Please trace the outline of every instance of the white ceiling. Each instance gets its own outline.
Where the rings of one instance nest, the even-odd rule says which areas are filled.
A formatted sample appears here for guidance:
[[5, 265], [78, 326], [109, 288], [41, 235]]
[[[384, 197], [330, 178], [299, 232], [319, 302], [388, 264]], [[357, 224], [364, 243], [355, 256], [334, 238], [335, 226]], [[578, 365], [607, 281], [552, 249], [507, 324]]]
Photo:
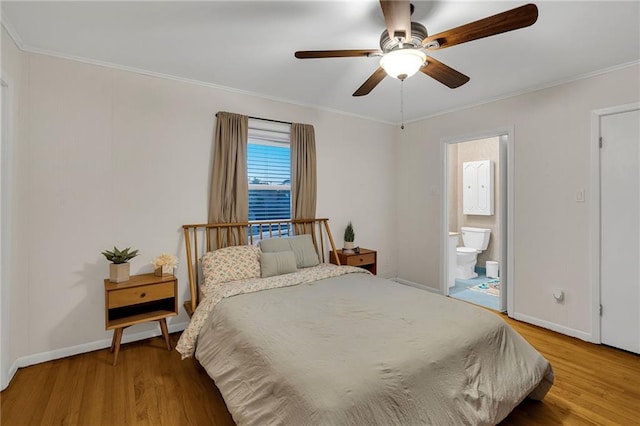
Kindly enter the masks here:
[[[23, 50], [56, 55], [198, 81], [304, 105], [310, 105], [387, 122], [400, 123], [400, 82], [388, 77], [367, 96], [357, 98], [350, 96], [378, 66], [377, 58], [343, 58], [299, 60], [292, 56], [295, 50], [376, 49], [385, 24], [378, 1], [206, 1], [20, 2], [2, 1], [2, 23]], [[420, 73], [404, 82], [404, 112], [407, 121], [544, 87], [610, 68], [638, 62], [640, 58], [640, 1], [595, 1], [579, 2], [537, 1], [540, 16], [534, 26], [430, 53], [433, 57], [471, 77], [470, 82], [457, 89], [450, 89]], [[420, 22], [433, 34], [522, 5], [527, 2], [494, 1], [490, 2], [414, 1], [415, 11], [412, 20]]]

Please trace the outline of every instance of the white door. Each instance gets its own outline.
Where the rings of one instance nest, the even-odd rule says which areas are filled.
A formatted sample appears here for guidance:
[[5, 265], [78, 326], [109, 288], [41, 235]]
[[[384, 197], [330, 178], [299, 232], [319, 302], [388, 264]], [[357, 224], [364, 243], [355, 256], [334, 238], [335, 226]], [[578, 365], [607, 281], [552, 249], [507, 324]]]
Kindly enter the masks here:
[[477, 208], [479, 214], [488, 215], [493, 215], [493, 200], [490, 193], [493, 184], [492, 173], [492, 166], [491, 161], [481, 161], [477, 166]]
[[0, 126], [1, 141], [0, 150], [0, 261], [0, 390], [4, 390], [8, 385], [10, 364], [9, 357], [9, 309], [8, 268], [9, 214], [9, 197], [8, 186], [9, 174], [8, 170], [9, 160], [8, 152], [9, 142], [9, 97], [8, 86], [5, 81], [0, 79], [0, 93], [1, 97]]
[[478, 196], [477, 186], [478, 182], [478, 174], [476, 164], [476, 162], [465, 162], [463, 165], [463, 214], [477, 214]]
[[601, 339], [602, 343], [640, 354], [640, 109], [600, 117], [600, 132], [602, 146], [600, 150], [601, 208], [601, 221], [600, 286], [602, 311], [601, 322]]

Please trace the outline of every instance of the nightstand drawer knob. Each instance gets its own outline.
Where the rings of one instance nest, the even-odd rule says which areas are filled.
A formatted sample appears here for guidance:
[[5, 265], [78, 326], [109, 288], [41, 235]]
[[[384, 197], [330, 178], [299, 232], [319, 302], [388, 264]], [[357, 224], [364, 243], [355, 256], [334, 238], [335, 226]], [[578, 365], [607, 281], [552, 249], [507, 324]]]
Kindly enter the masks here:
[[144, 292], [140, 294], [140, 298], [142, 298], [146, 297], [146, 293]]

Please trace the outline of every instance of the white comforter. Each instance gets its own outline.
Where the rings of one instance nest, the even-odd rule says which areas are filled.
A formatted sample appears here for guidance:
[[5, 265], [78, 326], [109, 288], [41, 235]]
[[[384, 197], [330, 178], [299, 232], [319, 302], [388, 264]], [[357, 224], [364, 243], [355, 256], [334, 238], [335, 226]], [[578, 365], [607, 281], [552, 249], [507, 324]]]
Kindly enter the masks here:
[[464, 425], [498, 424], [524, 397], [543, 398], [554, 380], [550, 364], [532, 347], [495, 314], [468, 304], [365, 274], [353, 273], [316, 282], [238, 295], [224, 299], [216, 305], [201, 329], [195, 355], [219, 388], [235, 421], [240, 425], [348, 425]]

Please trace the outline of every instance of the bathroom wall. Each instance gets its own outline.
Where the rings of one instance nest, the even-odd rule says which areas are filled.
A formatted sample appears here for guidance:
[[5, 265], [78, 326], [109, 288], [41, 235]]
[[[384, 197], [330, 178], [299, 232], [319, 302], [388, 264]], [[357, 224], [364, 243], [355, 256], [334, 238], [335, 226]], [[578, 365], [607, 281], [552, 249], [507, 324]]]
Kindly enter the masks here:
[[[500, 238], [500, 209], [499, 172], [500, 168], [499, 157], [499, 137], [482, 139], [454, 144], [450, 144], [449, 159], [449, 169], [448, 173], [449, 179], [449, 231], [460, 232], [460, 227], [474, 227], [490, 229], [491, 233], [490, 241], [487, 249], [478, 256], [477, 266], [484, 267], [487, 260], [499, 261], [501, 253], [499, 244]], [[494, 215], [488, 216], [463, 214], [462, 167], [464, 162], [482, 160], [493, 160], [494, 180]], [[459, 246], [464, 245], [460, 237]]]

